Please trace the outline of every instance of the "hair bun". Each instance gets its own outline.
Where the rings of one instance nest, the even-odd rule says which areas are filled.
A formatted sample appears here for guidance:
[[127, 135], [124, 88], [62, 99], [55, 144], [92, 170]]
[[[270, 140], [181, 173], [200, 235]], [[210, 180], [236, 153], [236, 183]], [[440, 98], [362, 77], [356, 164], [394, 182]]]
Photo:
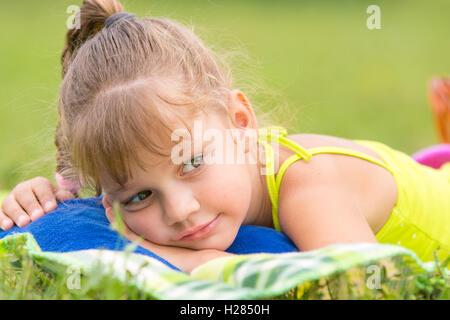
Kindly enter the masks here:
[[62, 77], [64, 78], [73, 57], [76, 53], [77, 49], [81, 47], [87, 40], [91, 38], [104, 27], [106, 20], [118, 13], [124, 12], [124, 8], [118, 0], [84, 0], [82, 5], [78, 13], [80, 21], [80, 27], [67, 30], [66, 37], [66, 42], [61, 56], [62, 72]]
[[124, 12], [120, 12], [112, 15], [107, 18], [104, 23], [104, 27], [108, 28], [116, 22], [122, 19], [131, 20], [132, 20], [136, 19], [136, 15], [131, 13]]

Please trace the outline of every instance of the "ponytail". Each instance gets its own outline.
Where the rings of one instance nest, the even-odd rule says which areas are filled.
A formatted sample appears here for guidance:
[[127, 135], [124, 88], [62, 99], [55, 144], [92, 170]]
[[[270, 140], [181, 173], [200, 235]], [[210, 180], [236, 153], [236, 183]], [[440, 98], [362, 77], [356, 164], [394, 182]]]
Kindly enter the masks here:
[[[75, 56], [78, 49], [88, 40], [97, 34], [104, 26], [105, 22], [110, 16], [124, 11], [123, 7], [118, 1], [112, 0], [84, 0], [80, 9], [76, 14], [79, 19], [81, 25], [77, 28], [69, 29], [66, 34], [66, 42], [63, 48], [61, 56], [62, 78], [64, 78], [69, 68], [71, 62]], [[68, 144], [63, 134], [62, 126], [60, 119], [56, 129], [54, 141], [56, 148], [56, 181], [59, 187], [76, 194], [80, 185], [79, 175], [73, 169], [72, 161]], [[77, 185], [78, 188], [72, 187]], [[58, 111], [61, 109], [58, 106]]]
[[84, 0], [80, 10], [76, 13], [79, 15], [80, 27], [78, 28], [69, 29], [66, 34], [66, 42], [61, 55], [62, 75], [63, 79], [66, 74], [72, 58], [76, 54], [76, 50], [84, 44], [87, 40], [91, 38], [104, 27], [105, 21], [112, 15], [116, 13], [123, 12], [124, 10], [122, 6], [118, 1], [112, 0]]

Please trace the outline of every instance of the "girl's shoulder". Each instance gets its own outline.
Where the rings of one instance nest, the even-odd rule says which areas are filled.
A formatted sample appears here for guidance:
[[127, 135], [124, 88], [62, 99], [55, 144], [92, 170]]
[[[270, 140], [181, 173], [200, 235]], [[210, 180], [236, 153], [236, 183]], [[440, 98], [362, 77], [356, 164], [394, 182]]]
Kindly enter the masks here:
[[[379, 230], [388, 218], [397, 201], [398, 194], [396, 181], [389, 171], [382, 167], [371, 162], [352, 156], [337, 154], [322, 153], [313, 155], [308, 162], [300, 160], [293, 163], [288, 169], [283, 177], [282, 186], [289, 188], [289, 185], [301, 183], [304, 189], [321, 183], [332, 184], [336, 185], [336, 190], [346, 188], [350, 192], [357, 195], [361, 207], [374, 232]], [[288, 135], [287, 138], [306, 149], [321, 147], [338, 147], [360, 152], [377, 159], [383, 162], [382, 158], [373, 150], [352, 140], [332, 136], [308, 133]], [[280, 145], [280, 165], [295, 152]], [[281, 186], [280, 191], [280, 201], [282, 201], [283, 191]]]
[[[349, 177], [374, 174], [391, 175], [387, 170], [377, 165], [370, 162], [353, 156], [330, 153], [314, 154], [308, 162], [301, 160], [294, 163], [290, 166], [302, 167], [297, 170], [299, 174], [308, 174], [319, 169], [324, 172], [330, 170], [334, 171], [338, 168], [343, 173]], [[286, 137], [307, 150], [320, 147], [336, 147], [348, 150], [357, 151], [369, 156], [373, 157], [383, 162], [383, 160], [375, 151], [364, 145], [348, 139], [338, 137], [319, 134], [307, 133], [289, 135]], [[279, 152], [280, 165], [290, 156], [295, 152], [285, 147], [280, 145]]]
[[337, 147], [349, 149], [361, 152], [376, 158], [383, 162], [381, 158], [376, 152], [369, 148], [354, 141], [348, 139], [332, 136], [319, 134], [307, 133], [298, 134], [288, 135], [287, 138], [297, 143], [303, 147], [307, 149], [318, 147]]

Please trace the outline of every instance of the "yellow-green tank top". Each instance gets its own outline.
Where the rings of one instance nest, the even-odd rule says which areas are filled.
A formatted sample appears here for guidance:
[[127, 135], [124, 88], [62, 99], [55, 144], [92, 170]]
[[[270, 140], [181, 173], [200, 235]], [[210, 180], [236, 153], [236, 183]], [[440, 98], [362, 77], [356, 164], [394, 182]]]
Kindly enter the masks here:
[[[374, 163], [386, 169], [393, 175], [398, 187], [398, 200], [388, 220], [375, 235], [378, 242], [403, 246], [414, 251], [422, 261], [434, 261], [434, 252], [441, 261], [450, 255], [450, 163], [447, 163], [439, 169], [434, 169], [420, 164], [404, 153], [393, 149], [379, 142], [363, 140], [351, 140], [370, 148], [380, 156], [384, 163], [373, 157], [354, 150], [337, 147], [321, 147], [306, 149], [286, 137], [287, 133], [285, 128], [276, 126], [259, 129], [258, 142], [265, 146], [266, 154], [266, 179], [272, 207], [273, 224], [276, 230], [281, 231], [278, 219], [278, 199], [281, 182], [286, 169], [294, 162], [302, 159], [308, 162], [313, 155], [323, 153], [339, 154], [357, 157]], [[270, 142], [276, 142], [296, 153], [282, 163], [275, 177], [274, 168], [274, 156]]]

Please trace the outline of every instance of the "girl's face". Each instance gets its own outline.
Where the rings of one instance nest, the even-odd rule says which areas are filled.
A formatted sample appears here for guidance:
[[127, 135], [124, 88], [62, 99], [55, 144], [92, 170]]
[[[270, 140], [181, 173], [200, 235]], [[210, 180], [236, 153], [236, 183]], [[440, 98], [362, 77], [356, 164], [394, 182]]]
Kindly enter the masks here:
[[219, 151], [215, 147], [224, 148], [224, 154], [232, 149], [239, 153], [233, 139], [225, 139], [228, 132], [219, 116], [211, 116], [200, 120], [204, 131], [214, 129], [222, 134], [224, 145], [205, 142], [201, 143], [193, 143], [192, 152], [182, 156], [184, 163], [175, 164], [172, 157], [164, 158], [149, 154], [146, 170], [136, 168], [132, 173], [133, 178], [127, 183], [126, 188], [121, 190], [119, 185], [109, 181], [103, 184], [106, 196], [110, 203], [117, 200], [125, 223], [135, 233], [156, 244], [198, 249], [212, 248], [225, 250], [232, 244], [241, 225], [249, 222], [248, 212], [255, 212], [259, 209], [260, 195], [255, 190], [255, 185], [261, 184], [255, 172], [258, 172], [256, 164], [234, 162], [206, 163], [205, 158]]

